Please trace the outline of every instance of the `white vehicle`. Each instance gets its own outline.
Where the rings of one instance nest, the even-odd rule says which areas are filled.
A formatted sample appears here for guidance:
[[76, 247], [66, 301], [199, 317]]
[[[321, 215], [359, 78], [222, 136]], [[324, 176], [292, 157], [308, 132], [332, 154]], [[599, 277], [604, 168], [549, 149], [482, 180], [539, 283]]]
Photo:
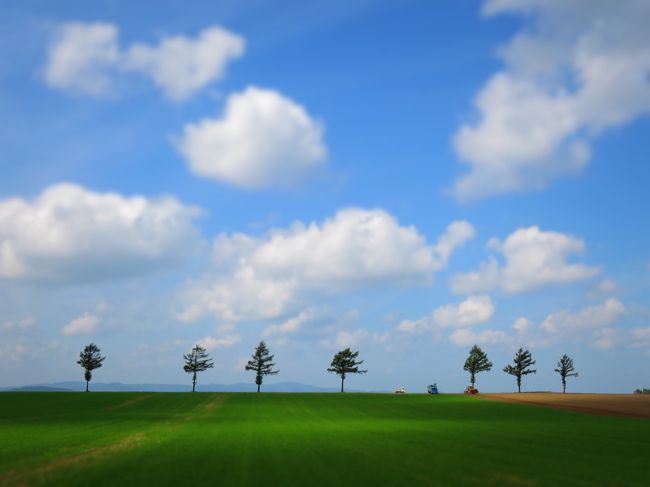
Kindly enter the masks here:
[[405, 394], [406, 392], [405, 388], [404, 387], [400, 387], [395, 390], [395, 394]]

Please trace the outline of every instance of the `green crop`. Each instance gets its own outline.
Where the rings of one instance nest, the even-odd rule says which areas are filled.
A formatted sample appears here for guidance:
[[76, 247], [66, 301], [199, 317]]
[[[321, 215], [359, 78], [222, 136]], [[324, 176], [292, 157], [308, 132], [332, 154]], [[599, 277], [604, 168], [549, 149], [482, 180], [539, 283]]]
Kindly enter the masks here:
[[478, 486], [537, 485], [650, 485], [650, 421], [589, 415], [533, 406], [501, 403], [474, 397], [446, 395], [331, 394], [85, 393], [4, 393], [0, 395], [0, 485], [227, 485], [309, 486], [318, 485], [474, 485]]

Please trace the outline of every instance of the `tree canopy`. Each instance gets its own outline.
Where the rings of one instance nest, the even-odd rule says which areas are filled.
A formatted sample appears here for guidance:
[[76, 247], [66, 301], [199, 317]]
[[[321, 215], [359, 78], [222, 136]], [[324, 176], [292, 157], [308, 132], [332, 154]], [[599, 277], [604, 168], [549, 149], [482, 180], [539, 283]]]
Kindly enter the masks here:
[[482, 351], [480, 347], [474, 345], [470, 351], [464, 365], [464, 370], [470, 372], [470, 381], [473, 388], [475, 386], [476, 376], [478, 373], [491, 370], [493, 364], [489, 361], [486, 353]]
[[530, 350], [523, 350], [521, 347], [516, 353], [512, 365], [506, 365], [503, 370], [505, 372], [516, 377], [518, 392], [521, 392], [521, 382], [522, 376], [530, 374], [536, 373], [536, 370], [531, 368], [536, 362], [532, 357]]
[[566, 393], [566, 377], [578, 377], [578, 373], [576, 371], [574, 367], [573, 360], [568, 356], [565, 353], [558, 362], [557, 367], [554, 371], [560, 374], [562, 382], [563, 389], [563, 393]]
[[213, 367], [213, 363], [208, 354], [206, 349], [196, 344], [189, 354], [183, 354], [185, 364], [183, 368], [186, 373], [192, 374], [192, 392], [195, 392], [195, 390], [197, 379], [197, 373], [202, 372]]
[[256, 347], [251, 359], [248, 362], [245, 367], [247, 371], [251, 370], [256, 372], [255, 382], [257, 385], [257, 392], [260, 392], [260, 388], [263, 382], [264, 375], [274, 375], [279, 373], [279, 370], [274, 370], [275, 365], [277, 364], [273, 363], [274, 355], [270, 355], [270, 352], [264, 341], [261, 341], [259, 345]]
[[344, 381], [347, 374], [363, 374], [367, 372], [367, 370], [359, 370], [359, 365], [363, 364], [363, 360], [358, 361], [356, 360], [359, 354], [359, 350], [353, 353], [349, 347], [340, 351], [335, 354], [327, 371], [335, 373], [341, 377], [341, 392], [344, 392]]
[[79, 359], [77, 362], [84, 370], [84, 378], [86, 382], [86, 392], [89, 392], [89, 383], [92, 378], [92, 371], [102, 366], [102, 364], [106, 357], [101, 357], [101, 352], [99, 347], [93, 343], [89, 343], [80, 353]]

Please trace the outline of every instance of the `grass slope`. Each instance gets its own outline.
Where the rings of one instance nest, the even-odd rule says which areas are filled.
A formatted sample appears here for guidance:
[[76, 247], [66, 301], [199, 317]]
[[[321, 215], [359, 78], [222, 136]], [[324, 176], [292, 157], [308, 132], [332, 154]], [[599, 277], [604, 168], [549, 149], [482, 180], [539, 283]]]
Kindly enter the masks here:
[[207, 483], [222, 485], [512, 485], [650, 485], [650, 421], [595, 416], [460, 396], [353, 394], [278, 394], [32, 393], [4, 393], [0, 395], [0, 485], [179, 485]]

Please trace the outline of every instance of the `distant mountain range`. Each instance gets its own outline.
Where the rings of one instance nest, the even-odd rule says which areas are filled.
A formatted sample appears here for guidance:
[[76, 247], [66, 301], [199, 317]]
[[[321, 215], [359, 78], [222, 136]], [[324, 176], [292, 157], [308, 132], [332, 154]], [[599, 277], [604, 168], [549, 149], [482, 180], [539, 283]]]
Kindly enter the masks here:
[[[191, 385], [183, 384], [127, 384], [116, 382], [111, 383], [91, 382], [90, 387], [91, 391], [116, 392], [191, 392]], [[39, 384], [17, 387], [1, 388], [2, 391], [43, 392], [84, 391], [86, 384], [81, 381], [69, 381], [44, 384]], [[281, 382], [270, 384], [263, 384], [261, 389], [265, 392], [338, 392], [340, 388], [325, 388], [294, 382]], [[197, 386], [197, 392], [256, 392], [256, 385], [252, 383], [214, 384], [199, 384]], [[360, 392], [351, 389], [350, 392]]]

